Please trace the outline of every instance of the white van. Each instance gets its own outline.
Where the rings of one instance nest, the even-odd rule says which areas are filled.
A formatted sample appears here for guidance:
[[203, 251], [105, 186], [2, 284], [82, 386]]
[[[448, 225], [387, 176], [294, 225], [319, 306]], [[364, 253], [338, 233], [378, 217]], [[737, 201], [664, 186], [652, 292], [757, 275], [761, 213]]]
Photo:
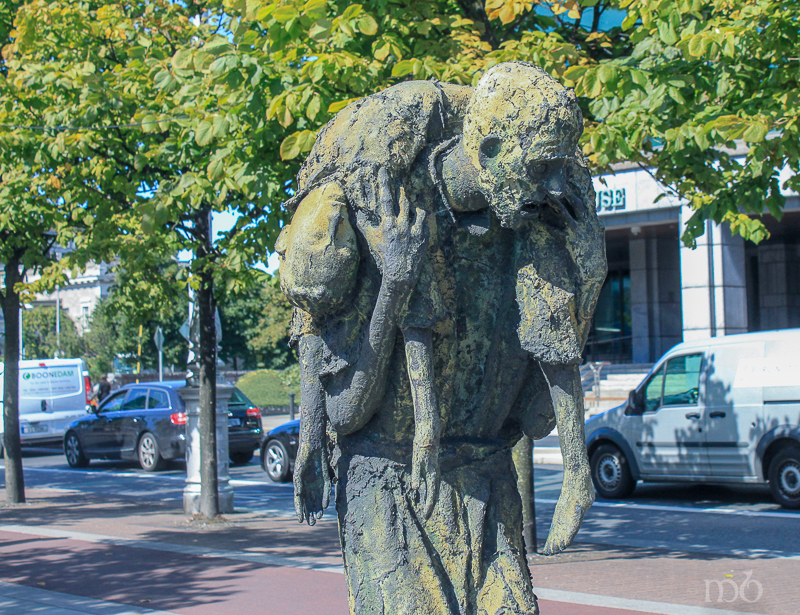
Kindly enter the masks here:
[[[80, 359], [25, 360], [19, 362], [20, 429], [22, 444], [47, 443], [61, 443], [66, 427], [74, 420], [86, 414], [88, 401], [92, 393], [91, 386], [85, 362]], [[3, 406], [3, 386], [4, 364], [0, 362], [0, 410]], [[0, 420], [0, 435], [4, 429]], [[2, 440], [0, 440], [0, 451], [2, 451]]]
[[800, 508], [800, 328], [727, 336], [678, 344], [664, 355], [623, 405], [589, 419], [586, 423], [587, 444], [595, 487], [602, 497], [624, 498], [634, 490], [637, 481], [679, 481], [725, 483], [769, 483], [773, 498], [787, 508]]

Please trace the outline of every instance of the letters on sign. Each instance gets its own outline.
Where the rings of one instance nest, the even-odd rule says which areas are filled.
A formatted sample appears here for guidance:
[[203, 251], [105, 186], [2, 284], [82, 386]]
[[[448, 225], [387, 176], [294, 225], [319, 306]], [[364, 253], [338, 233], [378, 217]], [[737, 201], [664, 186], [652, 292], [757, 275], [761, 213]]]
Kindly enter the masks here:
[[626, 197], [625, 188], [620, 188], [616, 189], [599, 190], [596, 194], [596, 209], [598, 212], [607, 211], [615, 211], [624, 210], [626, 206]]

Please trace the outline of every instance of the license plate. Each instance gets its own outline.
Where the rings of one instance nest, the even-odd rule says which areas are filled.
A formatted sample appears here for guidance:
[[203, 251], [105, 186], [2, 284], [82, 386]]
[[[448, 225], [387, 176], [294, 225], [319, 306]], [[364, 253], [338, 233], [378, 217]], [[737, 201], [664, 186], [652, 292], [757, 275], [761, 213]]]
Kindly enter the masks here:
[[236, 427], [241, 426], [241, 419], [237, 418], [230, 418], [229, 417], [228, 422], [229, 427]]
[[40, 425], [27, 425], [21, 427], [21, 434], [43, 433], [48, 431], [48, 427]]

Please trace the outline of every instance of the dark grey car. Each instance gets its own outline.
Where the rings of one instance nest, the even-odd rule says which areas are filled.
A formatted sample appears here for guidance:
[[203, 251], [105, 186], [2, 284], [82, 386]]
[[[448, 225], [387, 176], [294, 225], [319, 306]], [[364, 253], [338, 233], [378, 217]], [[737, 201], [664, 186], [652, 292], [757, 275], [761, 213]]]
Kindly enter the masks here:
[[[185, 458], [185, 427], [187, 420], [185, 404], [177, 390], [185, 385], [185, 381], [170, 381], [126, 385], [113, 393], [94, 411], [70, 424], [64, 436], [64, 449], [69, 465], [73, 467], [85, 467], [91, 459], [123, 459], [138, 460], [142, 468], [149, 472], [161, 469], [166, 461]], [[263, 437], [260, 412], [241, 391], [235, 388], [229, 404], [228, 422], [230, 459], [234, 463], [248, 463]]]

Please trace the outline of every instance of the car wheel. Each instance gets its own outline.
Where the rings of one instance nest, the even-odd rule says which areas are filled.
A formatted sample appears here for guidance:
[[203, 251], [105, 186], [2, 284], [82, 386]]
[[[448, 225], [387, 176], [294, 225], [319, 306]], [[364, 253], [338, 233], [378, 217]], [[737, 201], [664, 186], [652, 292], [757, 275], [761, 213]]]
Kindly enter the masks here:
[[632, 493], [635, 487], [635, 482], [632, 477], [626, 457], [616, 446], [609, 444], [602, 444], [592, 455], [590, 464], [592, 479], [598, 494], [604, 498], [615, 499], [627, 497]]
[[138, 446], [138, 456], [141, 467], [146, 471], [150, 472], [159, 470], [163, 467], [164, 461], [161, 456], [158, 444], [154, 435], [149, 432], [145, 432], [140, 438]]
[[786, 447], [779, 451], [773, 459], [769, 468], [769, 484], [773, 497], [781, 506], [792, 509], [800, 508], [800, 448], [794, 447]]
[[289, 458], [285, 446], [278, 440], [270, 440], [262, 450], [261, 461], [263, 468], [271, 480], [275, 482], [286, 482], [289, 477]]
[[88, 466], [89, 460], [84, 454], [80, 441], [76, 433], [70, 431], [65, 438], [64, 447], [64, 451], [69, 465], [74, 468], [82, 468]]
[[249, 463], [253, 457], [254, 451], [242, 451], [230, 453], [230, 460], [232, 465], [243, 465]]

